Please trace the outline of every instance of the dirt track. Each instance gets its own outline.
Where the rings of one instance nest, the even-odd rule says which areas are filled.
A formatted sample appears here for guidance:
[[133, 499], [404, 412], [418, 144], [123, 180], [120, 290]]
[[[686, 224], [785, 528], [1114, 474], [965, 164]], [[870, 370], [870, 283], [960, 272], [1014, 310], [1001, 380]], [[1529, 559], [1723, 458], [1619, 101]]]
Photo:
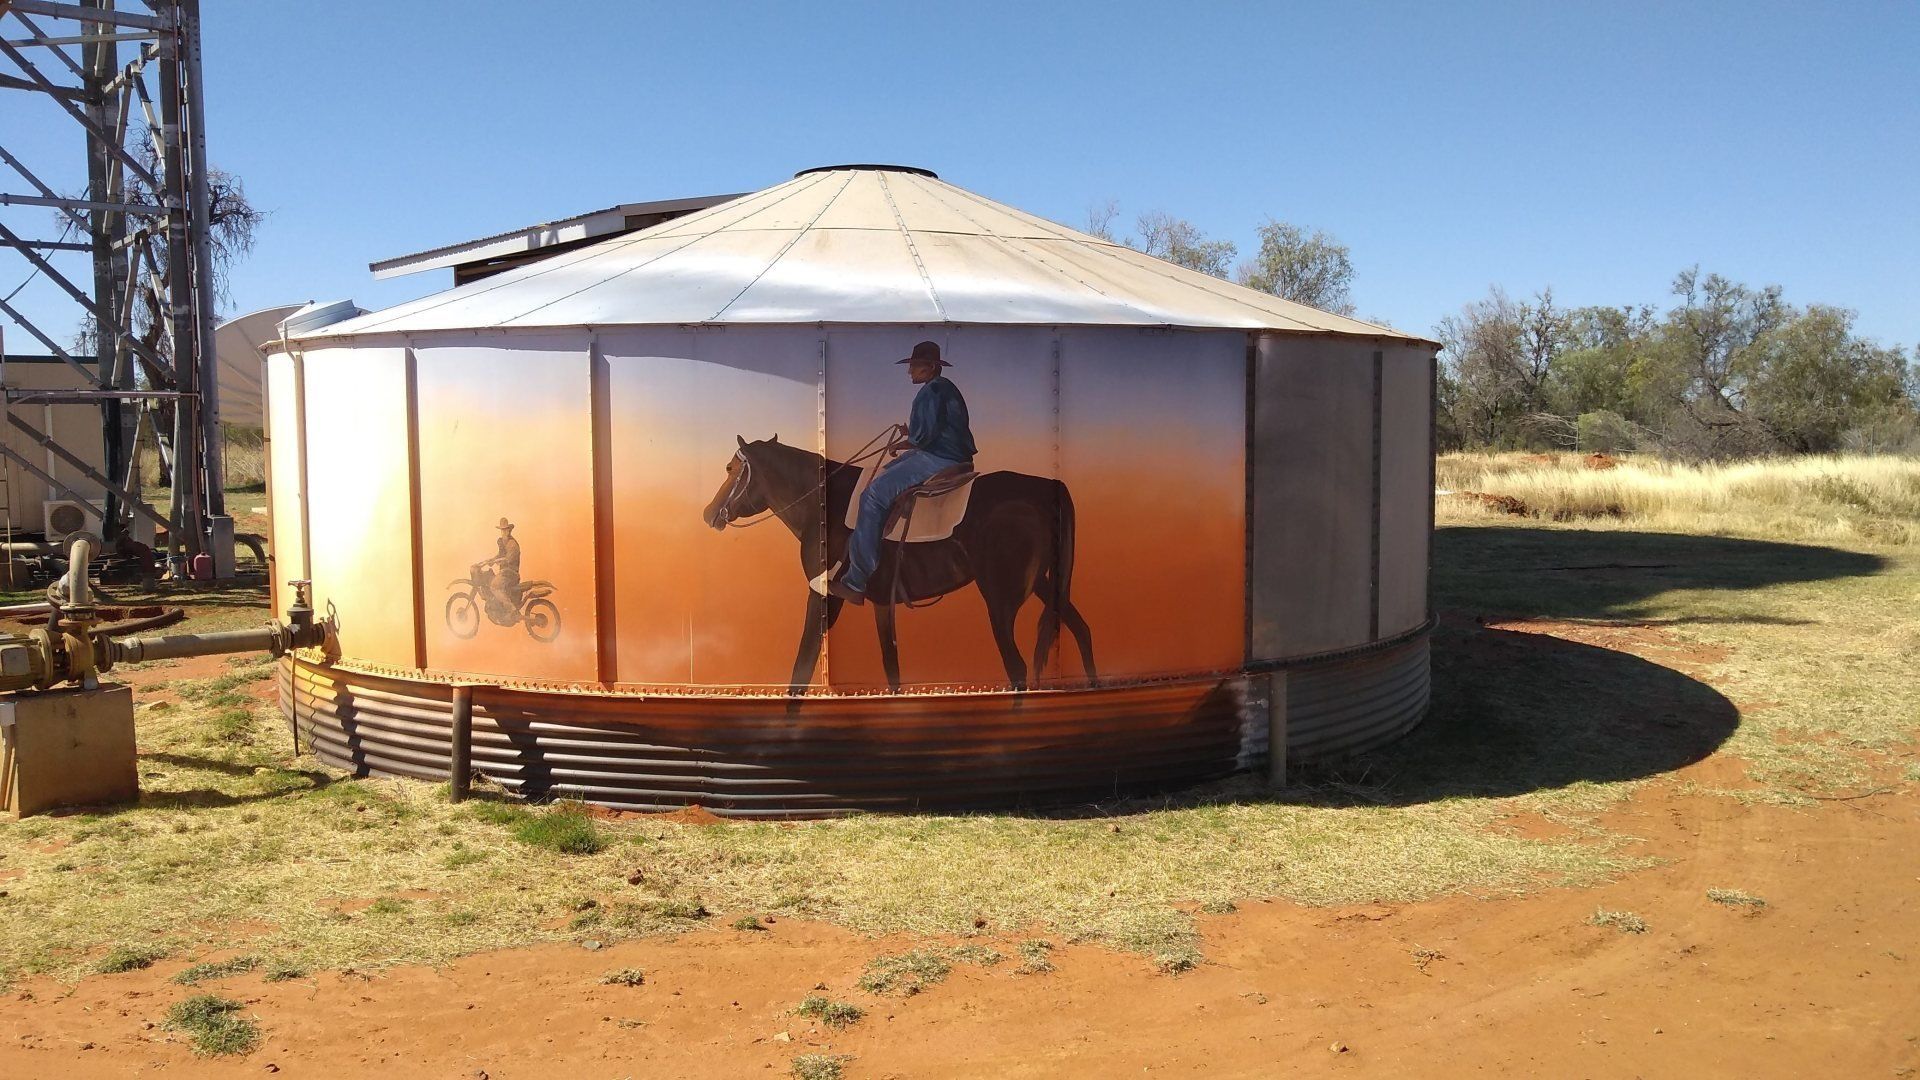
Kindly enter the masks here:
[[[1642, 791], [1608, 825], [1643, 839], [1665, 864], [1608, 887], [1505, 898], [1324, 909], [1252, 902], [1233, 915], [1201, 916], [1209, 964], [1182, 976], [1160, 975], [1138, 958], [1077, 945], [1057, 948], [1053, 974], [1016, 976], [1011, 961], [986, 969], [958, 965], [948, 980], [911, 999], [876, 999], [852, 986], [868, 958], [914, 944], [782, 920], [763, 933], [722, 930], [604, 947], [552, 946], [472, 957], [441, 969], [399, 968], [270, 985], [249, 974], [213, 986], [244, 1001], [267, 1032], [261, 1049], [242, 1059], [200, 1060], [158, 1024], [168, 1004], [190, 992], [168, 981], [179, 962], [67, 986], [43, 980], [20, 985], [0, 1010], [0, 1077], [100, 1077], [167, 1069], [195, 1075], [585, 1077], [782, 1075], [800, 1052], [848, 1054], [847, 1077], [1207, 1075], [1780, 1076], [1909, 1076], [1920, 1065], [1920, 800], [1906, 790], [1793, 810], [1676, 793], [1676, 780], [1722, 781], [1725, 762], [1712, 758]], [[829, 994], [869, 1007], [868, 1018], [844, 1032], [830, 1033], [787, 1012], [822, 983]], [[1597, 906], [1642, 914], [1650, 929], [1634, 935], [1586, 923]], [[1714, 887], [1743, 889], [1768, 901], [1759, 910], [1721, 906], [1704, 895]], [[624, 966], [646, 970], [642, 987], [600, 986], [600, 974]]]

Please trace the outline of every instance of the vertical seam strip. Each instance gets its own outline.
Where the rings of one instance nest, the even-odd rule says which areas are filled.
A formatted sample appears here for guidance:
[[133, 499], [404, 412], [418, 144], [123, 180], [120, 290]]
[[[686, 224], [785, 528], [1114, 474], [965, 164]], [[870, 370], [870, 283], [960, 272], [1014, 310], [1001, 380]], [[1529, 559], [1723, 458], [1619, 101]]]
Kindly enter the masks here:
[[908, 250], [917, 269], [937, 314], [942, 322], [948, 321], [946, 312], [909, 231], [893, 197], [884, 172], [876, 172], [883, 194], [904, 239]]

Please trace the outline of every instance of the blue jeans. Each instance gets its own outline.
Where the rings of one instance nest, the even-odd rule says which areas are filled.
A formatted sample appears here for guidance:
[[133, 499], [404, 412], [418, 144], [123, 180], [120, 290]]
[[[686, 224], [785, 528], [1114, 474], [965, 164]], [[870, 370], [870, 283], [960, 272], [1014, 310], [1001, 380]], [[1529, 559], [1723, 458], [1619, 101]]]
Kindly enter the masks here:
[[864, 593], [869, 577], [877, 564], [882, 533], [889, 511], [898, 497], [908, 489], [927, 480], [939, 472], [961, 464], [914, 449], [902, 455], [886, 466], [873, 478], [861, 496], [857, 524], [849, 540], [846, 568], [841, 580], [849, 587]]

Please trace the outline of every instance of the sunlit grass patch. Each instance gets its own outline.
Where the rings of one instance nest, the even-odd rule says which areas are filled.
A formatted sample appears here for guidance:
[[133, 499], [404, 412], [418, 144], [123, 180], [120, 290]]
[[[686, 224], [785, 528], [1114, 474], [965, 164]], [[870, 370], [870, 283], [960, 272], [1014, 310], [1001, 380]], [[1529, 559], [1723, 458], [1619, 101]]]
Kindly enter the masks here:
[[951, 973], [951, 963], [934, 949], [913, 949], [899, 954], [879, 956], [868, 962], [857, 984], [862, 989], [878, 995], [912, 996], [945, 979]]
[[195, 1053], [205, 1056], [235, 1055], [248, 1053], [257, 1046], [260, 1036], [258, 1025], [251, 1019], [241, 1015], [242, 1003], [212, 994], [197, 994], [173, 1005], [167, 1013], [166, 1027], [187, 1034]]

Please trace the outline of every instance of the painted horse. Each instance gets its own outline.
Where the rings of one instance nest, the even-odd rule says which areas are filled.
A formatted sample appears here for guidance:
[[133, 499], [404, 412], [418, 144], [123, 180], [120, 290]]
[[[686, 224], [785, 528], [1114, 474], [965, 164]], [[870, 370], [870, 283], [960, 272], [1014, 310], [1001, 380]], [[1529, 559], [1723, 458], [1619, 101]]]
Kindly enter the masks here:
[[[926, 602], [974, 583], [984, 598], [993, 635], [1013, 689], [1027, 689], [1030, 669], [1014, 638], [1016, 615], [1031, 596], [1043, 604], [1030, 670], [1038, 673], [1064, 624], [1076, 639], [1089, 683], [1097, 680], [1089, 627], [1070, 599], [1074, 551], [1074, 509], [1067, 487], [1058, 480], [1001, 470], [976, 477], [965, 514], [948, 539], [910, 542], [885, 541], [865, 596], [873, 606], [888, 686], [900, 689], [894, 604]], [[738, 449], [726, 467], [726, 477], [703, 512], [704, 523], [717, 530], [762, 513], [772, 513], [798, 538], [803, 581], [811, 581], [843, 560], [851, 531], [846, 524], [862, 469], [778, 442], [778, 437], [750, 443], [737, 435]], [[809, 590], [806, 621], [789, 683], [796, 696], [810, 684], [826, 631], [835, 623], [846, 601]]]

